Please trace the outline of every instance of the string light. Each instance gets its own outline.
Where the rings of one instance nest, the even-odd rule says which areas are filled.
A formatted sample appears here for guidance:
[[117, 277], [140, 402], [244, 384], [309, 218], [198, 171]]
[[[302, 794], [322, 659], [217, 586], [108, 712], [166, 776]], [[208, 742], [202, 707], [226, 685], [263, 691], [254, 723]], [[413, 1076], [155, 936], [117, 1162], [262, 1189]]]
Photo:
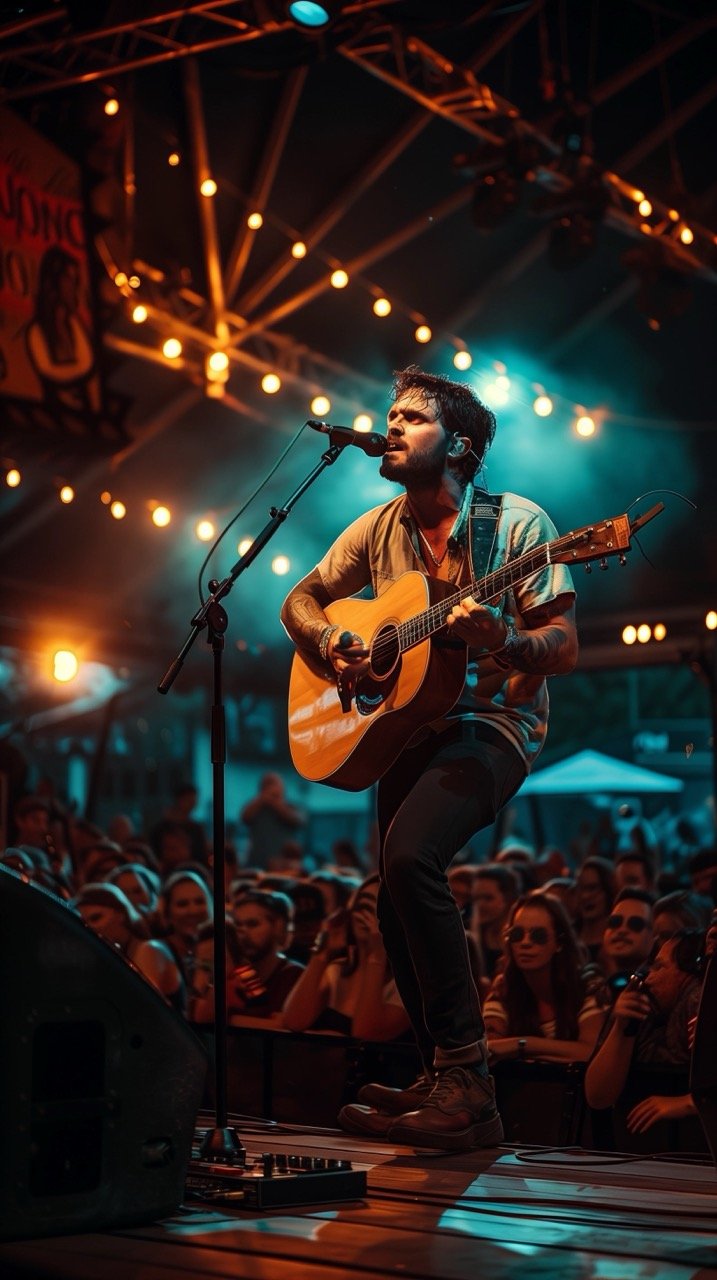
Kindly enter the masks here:
[[310, 404], [311, 412], [319, 418], [322, 418], [331, 411], [331, 401], [326, 395], [317, 395], [312, 400]]
[[652, 629], [648, 624], [644, 623], [638, 626], [637, 631], [637, 639], [639, 643], [644, 644], [649, 641], [652, 635]]
[[653, 210], [653, 206], [649, 200], [643, 197], [638, 204], [638, 211], [642, 217], [649, 217]]
[[110, 513], [115, 520], [120, 520], [126, 517], [127, 510], [125, 504], [120, 500], [113, 500], [110, 505]]
[[220, 374], [228, 370], [229, 366], [229, 357], [227, 353], [223, 351], [215, 351], [210, 354], [207, 359], [207, 366], [214, 374]]
[[156, 527], [161, 528], [167, 527], [171, 520], [171, 513], [168, 507], [159, 504], [154, 507], [151, 514], [152, 521]]
[[426, 344], [430, 342], [432, 338], [432, 331], [428, 324], [422, 323], [417, 326], [414, 333], [414, 337], [417, 342], [422, 344]]
[[659, 642], [665, 639], [667, 633], [667, 629], [664, 623], [657, 623], [653, 628], [653, 638]]
[[244, 556], [249, 550], [253, 544], [253, 539], [249, 537], [244, 537], [239, 542], [237, 546], [237, 551], [240, 556]]
[[392, 305], [389, 299], [385, 296], [381, 296], [376, 298], [373, 304], [373, 311], [376, 316], [382, 318], [387, 316], [391, 313]]
[[291, 566], [289, 558], [284, 555], [277, 555], [272, 559], [271, 566], [272, 570], [276, 575], [281, 576], [287, 575]]
[[302, 241], [295, 241], [291, 248], [291, 254], [296, 259], [303, 259], [307, 253], [307, 245]]
[[214, 196], [217, 191], [217, 183], [213, 178], [207, 177], [200, 183], [200, 194], [205, 197], [209, 198]]
[[680, 232], [680, 239], [683, 244], [688, 245], [693, 243], [694, 239], [694, 234], [688, 226], [683, 226]]
[[120, 103], [116, 97], [109, 97], [104, 104], [104, 113], [109, 116], [114, 116], [118, 114], [120, 107]]
[[134, 323], [139, 324], [144, 323], [148, 317], [148, 310], [144, 304], [137, 304], [132, 311], [132, 319]]
[[76, 655], [70, 650], [56, 650], [52, 656], [53, 668], [52, 674], [54, 679], [58, 682], [63, 683], [69, 682], [77, 676], [79, 669], [79, 663]]
[[596, 423], [590, 415], [582, 414], [576, 418], [575, 426], [575, 430], [578, 435], [585, 438], [589, 437], [595, 434], [596, 428]]
[[172, 337], [165, 341], [162, 348], [164, 356], [168, 359], [173, 360], [178, 358], [182, 352], [182, 344], [179, 339]]
[[270, 372], [265, 374], [262, 378], [261, 383], [262, 388], [265, 393], [271, 395], [275, 394], [281, 389], [281, 378], [275, 373]]
[[7, 486], [11, 488], [15, 488], [19, 486], [22, 479], [21, 472], [16, 467], [12, 467], [7, 471], [5, 479]]
[[331, 286], [337, 289], [343, 289], [349, 284], [349, 277], [346, 271], [342, 268], [338, 268], [332, 272], [330, 279]]
[[490, 406], [498, 408], [507, 404], [509, 399], [509, 392], [507, 387], [499, 384], [498, 378], [488, 383], [483, 387], [483, 397]]
[[173, 151], [168, 154], [167, 161], [168, 165], [172, 167], [176, 167], [180, 164], [181, 160], [180, 154], [176, 151]]
[[464, 371], [470, 368], [472, 364], [472, 357], [469, 351], [465, 349], [460, 349], [453, 355], [453, 364], [457, 370]]
[[368, 432], [372, 430], [373, 426], [373, 421], [370, 415], [364, 413], [360, 413], [354, 418], [353, 423], [354, 429], [360, 432]]
[[198, 539], [203, 542], [211, 541], [215, 535], [215, 526], [213, 521], [207, 518], [203, 518], [195, 525], [195, 532]]
[[264, 220], [263, 215], [258, 211], [252, 211], [247, 218], [247, 224], [250, 229], [257, 230], [262, 227]]
[[538, 417], [549, 417], [553, 410], [553, 402], [547, 394], [543, 393], [538, 395], [533, 403], [533, 410]]
[[75, 499], [75, 490], [70, 484], [63, 484], [59, 491], [59, 498], [62, 504], [69, 505]]
[[627, 645], [632, 645], [636, 642], [637, 636], [637, 629], [632, 625], [627, 625], [622, 632], [622, 641]]

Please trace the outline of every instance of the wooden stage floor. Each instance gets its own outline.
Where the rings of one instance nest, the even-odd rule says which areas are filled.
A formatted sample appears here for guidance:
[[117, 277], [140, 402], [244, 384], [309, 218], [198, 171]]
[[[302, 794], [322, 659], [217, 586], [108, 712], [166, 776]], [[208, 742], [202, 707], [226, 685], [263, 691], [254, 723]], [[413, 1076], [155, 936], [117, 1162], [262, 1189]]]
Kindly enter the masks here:
[[281, 1210], [217, 1209], [188, 1202], [172, 1218], [144, 1227], [0, 1244], [0, 1277], [45, 1277], [66, 1280], [168, 1280], [219, 1277], [258, 1280], [348, 1280], [359, 1277], [411, 1277], [435, 1280], [717, 1280], [717, 1173], [708, 1159], [639, 1157], [559, 1149], [506, 1147], [460, 1155], [434, 1153], [353, 1138], [337, 1131], [245, 1126], [235, 1121], [249, 1153], [278, 1152], [348, 1159], [369, 1174], [366, 1200]]

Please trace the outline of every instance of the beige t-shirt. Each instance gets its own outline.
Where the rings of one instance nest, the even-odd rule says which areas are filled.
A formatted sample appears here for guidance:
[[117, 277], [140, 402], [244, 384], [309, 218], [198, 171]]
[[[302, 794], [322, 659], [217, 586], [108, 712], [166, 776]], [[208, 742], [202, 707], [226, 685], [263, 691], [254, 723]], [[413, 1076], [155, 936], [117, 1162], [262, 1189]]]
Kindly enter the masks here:
[[[425, 571], [425, 565], [419, 555], [415, 527], [404, 494], [360, 516], [339, 536], [317, 566], [324, 586], [334, 600], [356, 595], [370, 587], [378, 597], [406, 571]], [[449, 716], [485, 722], [503, 734], [517, 749], [529, 770], [533, 766], [546, 737], [548, 714], [548, 690], [545, 676], [500, 669], [489, 655], [469, 649], [466, 680], [461, 694]], [[491, 567], [496, 568], [557, 537], [557, 530], [545, 512], [531, 501], [511, 493], [504, 494], [497, 525]], [[570, 572], [563, 564], [549, 564], [507, 592], [501, 604], [502, 612], [520, 628], [526, 611], [574, 591]], [[473, 577], [470, 555], [466, 554], [456, 580], [459, 587], [469, 584]], [[457, 531], [466, 522], [459, 515], [454, 526], [456, 540], [465, 547], [466, 535]]]

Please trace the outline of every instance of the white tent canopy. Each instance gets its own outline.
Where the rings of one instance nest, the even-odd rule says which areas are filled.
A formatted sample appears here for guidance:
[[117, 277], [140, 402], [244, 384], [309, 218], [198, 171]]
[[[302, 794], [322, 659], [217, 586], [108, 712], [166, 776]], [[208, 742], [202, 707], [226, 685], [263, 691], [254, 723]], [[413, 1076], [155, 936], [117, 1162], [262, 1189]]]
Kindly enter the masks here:
[[680, 779], [639, 767], [596, 751], [585, 749], [564, 760], [531, 774], [518, 792], [520, 796], [599, 794], [675, 793], [683, 790], [684, 782]]

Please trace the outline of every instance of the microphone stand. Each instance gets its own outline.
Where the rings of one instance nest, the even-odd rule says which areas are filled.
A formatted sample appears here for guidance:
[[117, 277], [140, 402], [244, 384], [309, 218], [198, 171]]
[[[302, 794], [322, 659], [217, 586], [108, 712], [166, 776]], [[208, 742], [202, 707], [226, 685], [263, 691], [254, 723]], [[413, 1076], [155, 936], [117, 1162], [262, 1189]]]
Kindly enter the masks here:
[[207, 1132], [201, 1146], [200, 1158], [211, 1162], [243, 1165], [246, 1161], [246, 1151], [236, 1129], [228, 1125], [227, 1078], [227, 991], [225, 907], [225, 828], [224, 767], [226, 760], [226, 740], [222, 680], [222, 660], [228, 616], [220, 602], [231, 590], [237, 578], [250, 566], [286, 519], [296, 503], [324, 470], [335, 462], [349, 442], [330, 433], [331, 443], [317, 464], [281, 508], [270, 507], [270, 520], [223, 581], [212, 579], [209, 584], [211, 594], [191, 620], [191, 630], [183, 646], [157, 687], [160, 694], [168, 693], [196, 639], [206, 626], [213, 653], [213, 701], [211, 719], [211, 748], [213, 801], [214, 993], [215, 1061], [215, 1126]]

